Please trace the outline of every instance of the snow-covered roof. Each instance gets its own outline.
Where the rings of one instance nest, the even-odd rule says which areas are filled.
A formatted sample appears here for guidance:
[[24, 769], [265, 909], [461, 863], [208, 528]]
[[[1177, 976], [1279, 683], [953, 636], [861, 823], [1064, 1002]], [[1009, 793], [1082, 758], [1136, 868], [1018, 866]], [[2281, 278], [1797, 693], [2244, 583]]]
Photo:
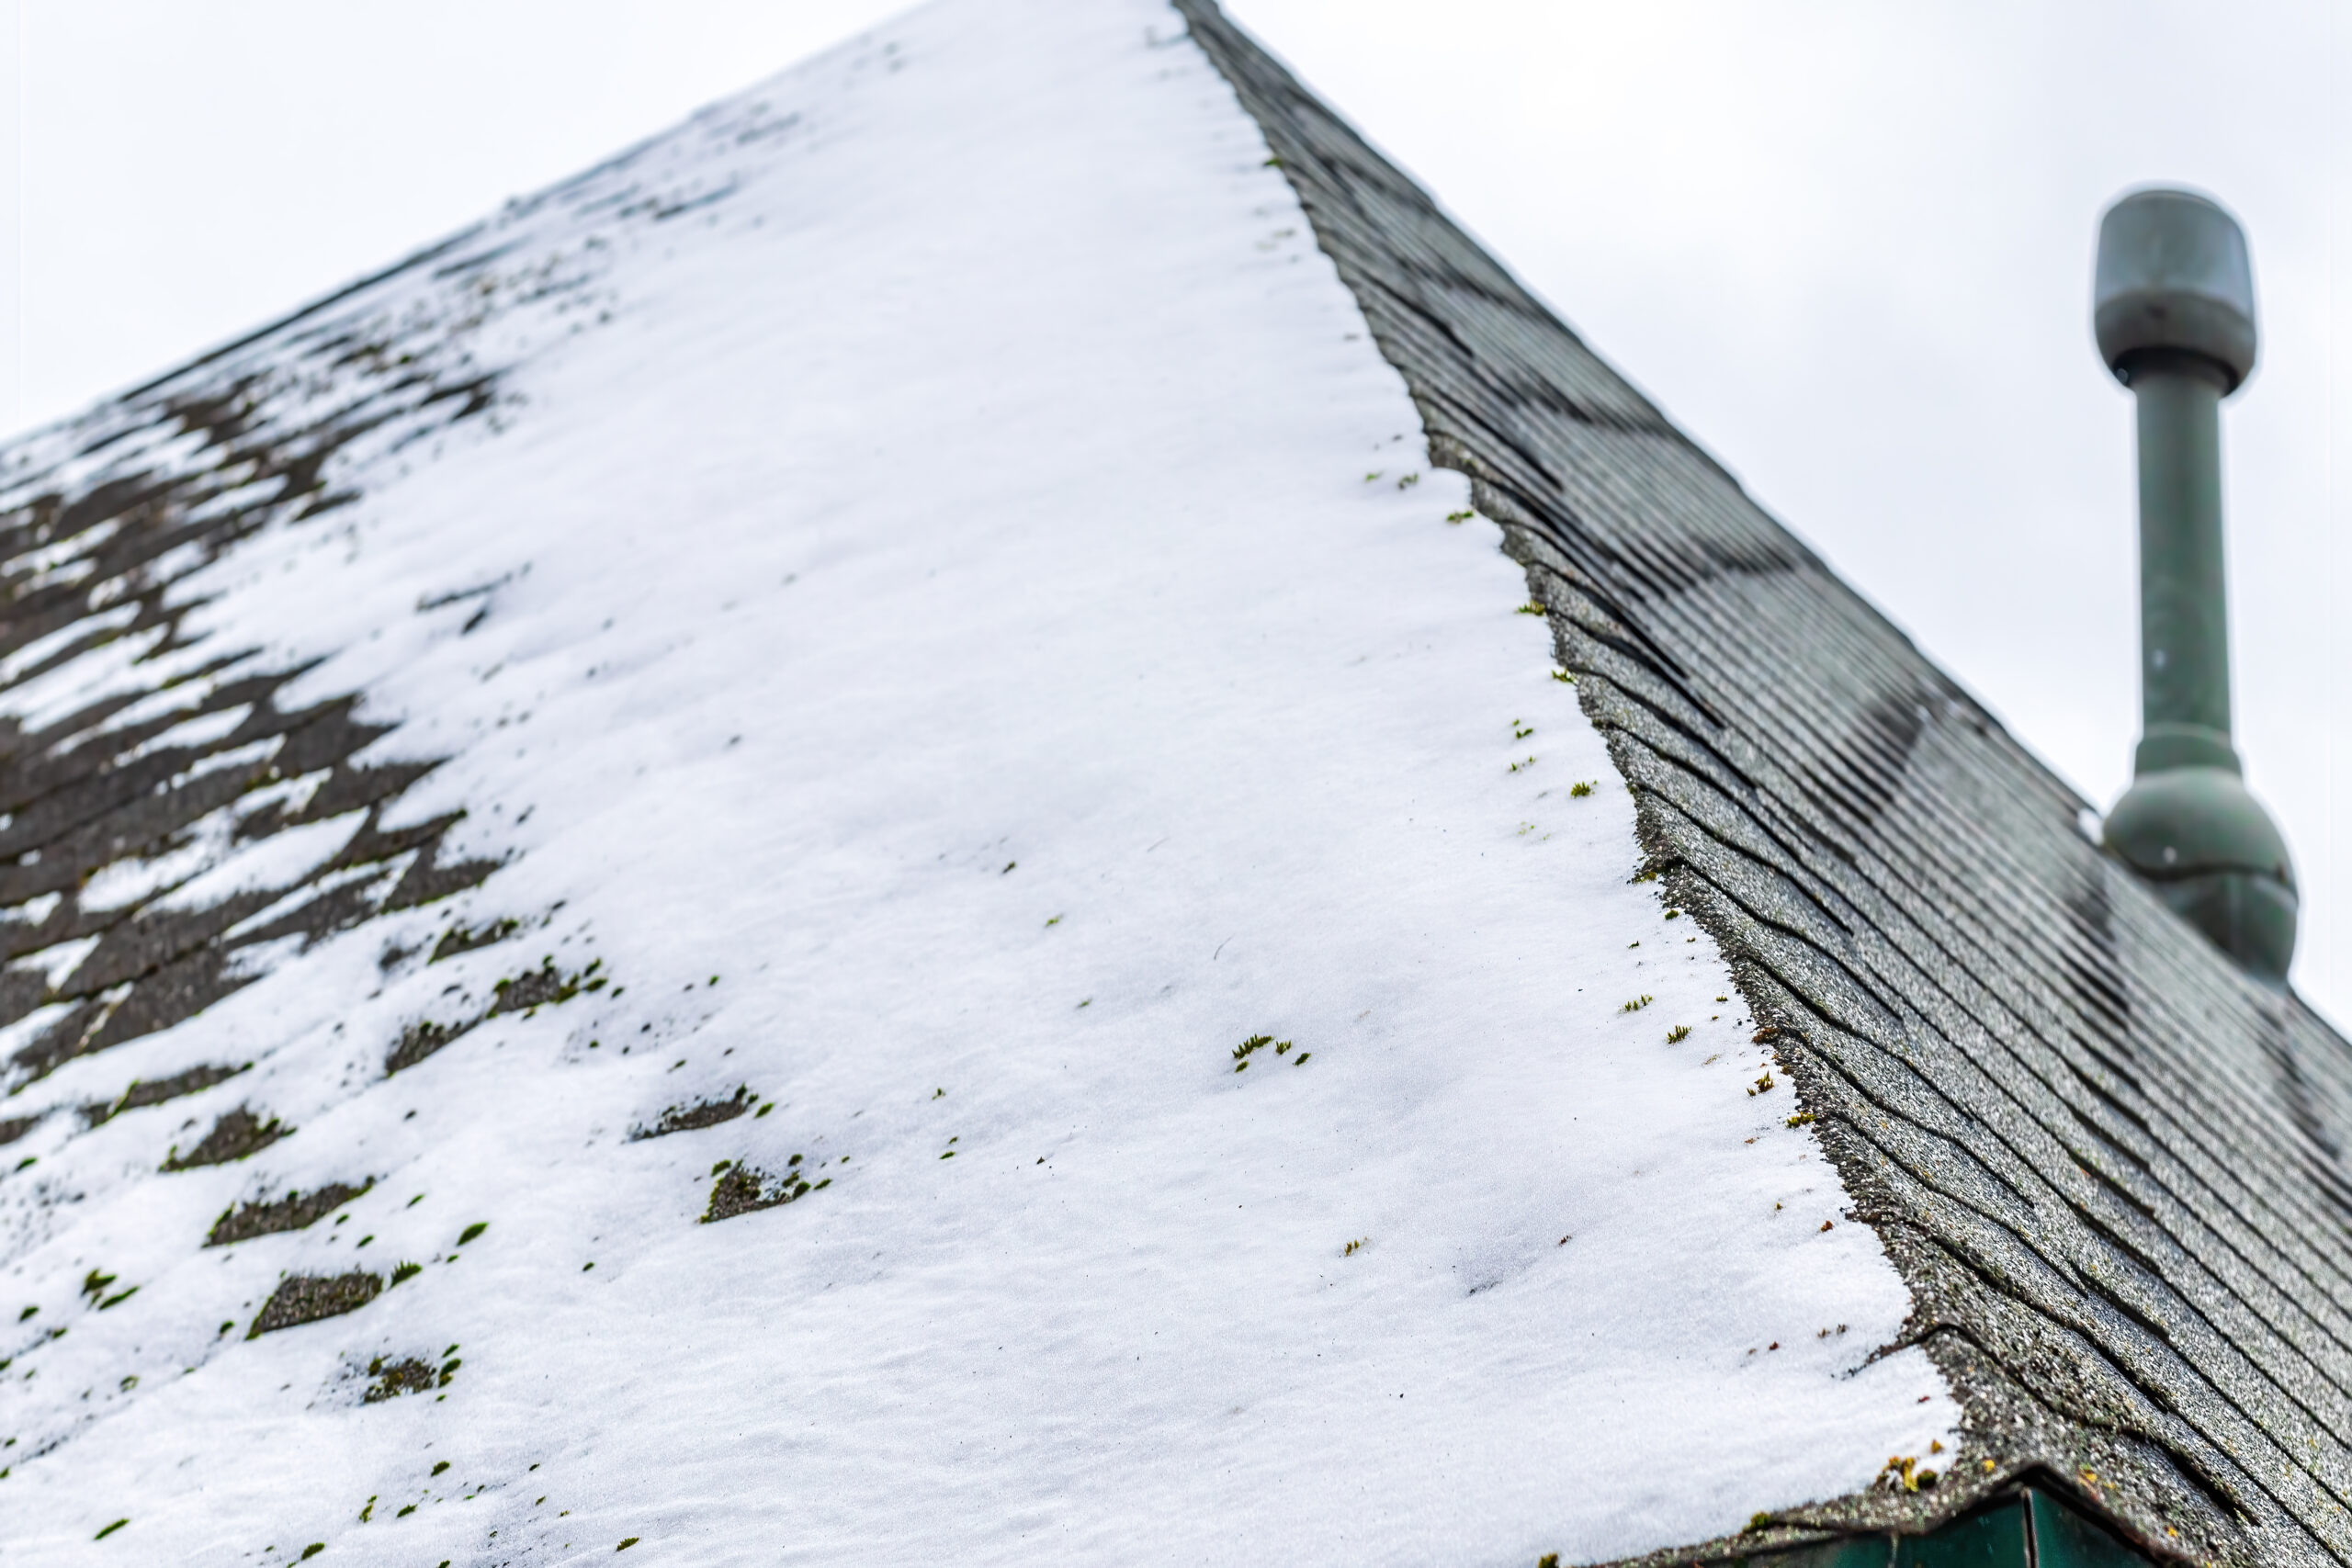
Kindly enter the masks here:
[[2317, 1562], [2337, 1466], [2343, 1043], [2299, 1005], [2248, 986], [2075, 831], [2079, 804], [1397, 175], [1205, 5], [1149, 0], [946, 0], [805, 66], [269, 328], [0, 453], [0, 1026], [9, 1094], [0, 1123], [0, 1562], [630, 1562], [1571, 1561], [1802, 1543], [1826, 1528], [1917, 1529], [2046, 1470], [2160, 1550]]

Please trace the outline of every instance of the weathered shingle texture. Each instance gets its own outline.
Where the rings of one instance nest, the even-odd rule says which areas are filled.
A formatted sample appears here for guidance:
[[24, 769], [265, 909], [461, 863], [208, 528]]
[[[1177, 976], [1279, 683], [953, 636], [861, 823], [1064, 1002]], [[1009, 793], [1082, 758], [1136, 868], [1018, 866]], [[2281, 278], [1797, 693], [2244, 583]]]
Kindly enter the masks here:
[[[491, 380], [468, 365], [458, 333], [394, 352], [395, 327], [328, 304], [280, 329], [289, 354], [274, 363], [236, 344], [16, 448], [0, 483], [0, 689], [15, 710], [0, 719], [0, 1028], [17, 1025], [18, 1043], [0, 1054], [0, 1079], [13, 1094], [74, 1060], [171, 1027], [257, 977], [275, 952], [477, 884], [493, 868], [442, 852], [454, 814], [393, 828], [383, 817], [434, 764], [363, 756], [390, 728], [356, 718], [356, 697], [287, 700], [301, 668], [260, 648], [216, 643], [190, 623], [206, 600], [188, 581], [237, 544], [282, 521], [331, 528], [330, 514], [355, 498], [328, 480], [332, 462], [355, 443], [426, 439], [488, 406]], [[303, 868], [207, 897], [199, 874], [260, 840], [341, 819], [353, 824], [341, 850]], [[86, 1113], [92, 1122], [209, 1087], [233, 1073], [225, 1066], [130, 1087]]]
[[[2346, 1041], [2298, 999], [2251, 982], [2083, 834], [2084, 804], [1391, 166], [1205, 0], [1177, 0], [1200, 42], [1253, 116], [1424, 418], [1433, 461], [1464, 471], [1550, 612], [1561, 657], [1637, 796], [1649, 863], [1726, 949], [1863, 1217], [1876, 1226], [1917, 1297], [1910, 1334], [1948, 1372], [1967, 1410], [1966, 1444], [1928, 1490], [1889, 1489], [1781, 1515], [1781, 1524], [1927, 1528], [2027, 1471], [2050, 1471], [2156, 1553], [2248, 1564], [2352, 1560], [2352, 1310], [2344, 1144], [2352, 1074]], [[1796, 1536], [1772, 1528], [1679, 1555], [1733, 1556]]]
[[[17, 1095], [69, 1063], [173, 1027], [262, 976], [288, 950], [481, 885], [498, 863], [454, 853], [447, 841], [461, 810], [408, 821], [401, 803], [437, 761], [394, 754], [393, 725], [359, 718], [359, 694], [290, 695], [311, 665], [207, 626], [201, 573], [272, 530], [296, 529], [314, 548], [334, 547], [368, 472], [395, 472], [501, 420], [503, 366], [568, 330], [564, 319], [610, 310], [604, 269], [627, 235], [724, 197], [694, 158], [703, 145], [770, 134], [752, 110], [749, 119], [718, 118], [678, 145], [639, 148], [59, 425], [18, 439], [0, 457], [0, 1086]], [[343, 824], [333, 853], [220, 887], [214, 872], [284, 834]], [[222, 1064], [127, 1088], [84, 1113], [91, 1123], [220, 1083], [233, 1069]], [[495, 583], [419, 603], [416, 612], [479, 624]], [[393, 1049], [392, 1069], [419, 1061], [462, 1029], [425, 1023]], [[447, 931], [435, 959], [512, 934], [512, 920], [488, 931]], [[25, 1137], [46, 1112], [0, 1119], [0, 1146]], [[512, 263], [524, 234], [539, 242], [538, 260]]]

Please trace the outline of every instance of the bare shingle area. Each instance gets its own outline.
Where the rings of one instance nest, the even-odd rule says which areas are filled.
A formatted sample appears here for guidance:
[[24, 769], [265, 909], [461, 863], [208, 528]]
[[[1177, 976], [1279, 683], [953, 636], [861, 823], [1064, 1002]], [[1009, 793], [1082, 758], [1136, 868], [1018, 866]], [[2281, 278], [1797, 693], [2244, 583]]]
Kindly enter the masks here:
[[374, 1185], [371, 1179], [357, 1185], [328, 1183], [309, 1192], [289, 1192], [281, 1198], [262, 1201], [244, 1201], [223, 1213], [207, 1234], [205, 1247], [229, 1246], [262, 1235], [305, 1229], [320, 1218], [368, 1190]]
[[[390, 828], [382, 817], [435, 763], [360, 757], [391, 728], [356, 717], [356, 697], [281, 703], [301, 669], [274, 664], [253, 647], [210, 647], [189, 617], [205, 603], [187, 580], [267, 527], [331, 514], [356, 498], [326, 479], [332, 462], [356, 441], [428, 435], [484, 407], [488, 380], [361, 340], [376, 321], [333, 317], [276, 328], [301, 348], [268, 366], [236, 362], [233, 346], [96, 411], [81, 447], [40, 468], [10, 472], [0, 505], [0, 685], [19, 711], [0, 719], [0, 1027], [25, 1024], [0, 1073], [12, 1093], [74, 1060], [172, 1027], [251, 982], [267, 964], [249, 960], [292, 938], [302, 944], [481, 883], [492, 864], [446, 860], [439, 850], [458, 813]], [[342, 846], [287, 880], [192, 898], [172, 863], [221, 834], [220, 855], [266, 838], [348, 821]]]
[[2352, 1252], [2343, 1145], [2352, 1068], [2345, 1040], [2296, 998], [2254, 984], [2083, 835], [2080, 800], [1377, 154], [1205, 0], [1175, 1], [1267, 140], [1424, 419], [1433, 462], [1463, 471], [1550, 614], [1560, 658], [1637, 797], [1649, 864], [1733, 957], [1745, 991], [1856, 1200], [1916, 1295], [1907, 1337], [1933, 1354], [1964, 1404], [1967, 1438], [1931, 1487], [1881, 1489], [1776, 1516], [1752, 1533], [1669, 1555], [1721, 1560], [1804, 1540], [1803, 1528], [1925, 1529], [2032, 1472], [2049, 1477], [2155, 1554], [2243, 1564], [2352, 1562]]
[[90, 1103], [81, 1108], [84, 1120], [92, 1128], [129, 1111], [147, 1108], [205, 1090], [246, 1070], [245, 1066], [202, 1065], [161, 1078], [135, 1080], [112, 1101]]
[[161, 1168], [167, 1173], [242, 1160], [269, 1146], [289, 1132], [276, 1117], [255, 1112], [250, 1106], [240, 1106], [222, 1114], [201, 1140], [183, 1154], [175, 1144]]
[[746, 1086], [740, 1086], [730, 1096], [686, 1102], [666, 1108], [650, 1126], [634, 1126], [628, 1134], [630, 1141], [641, 1141], [684, 1132], [702, 1130], [731, 1121], [750, 1111], [755, 1100]]
[[268, 1333], [355, 1312], [371, 1302], [385, 1288], [382, 1277], [363, 1269], [334, 1276], [291, 1275], [282, 1280], [254, 1321], [245, 1337], [250, 1339]]

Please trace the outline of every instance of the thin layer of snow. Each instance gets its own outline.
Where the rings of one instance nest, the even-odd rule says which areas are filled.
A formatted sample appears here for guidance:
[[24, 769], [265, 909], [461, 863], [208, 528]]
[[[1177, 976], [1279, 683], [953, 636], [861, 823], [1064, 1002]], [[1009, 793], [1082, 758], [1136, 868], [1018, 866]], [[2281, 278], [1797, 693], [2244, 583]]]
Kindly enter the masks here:
[[[1898, 1333], [1906, 1295], [1776, 1085], [1715, 951], [1637, 883], [1631, 806], [1494, 536], [1453, 476], [1425, 471], [1414, 414], [1252, 127], [1158, 0], [950, 0], [756, 90], [777, 134], [695, 142], [695, 206], [607, 249], [596, 325], [536, 342], [503, 431], [368, 469], [360, 505], [240, 545], [201, 580], [215, 640], [314, 659], [302, 695], [363, 691], [401, 756], [447, 756], [401, 814], [467, 809], [466, 850], [511, 859], [455, 916], [526, 922], [511, 940], [427, 964], [449, 910], [420, 909], [315, 947], [180, 1028], [66, 1066], [36, 1094], [69, 1105], [205, 1061], [256, 1065], [201, 1097], [26, 1139], [45, 1219], [5, 1262], [0, 1562], [586, 1562], [633, 1539], [631, 1563], [1524, 1562], [1613, 1557], [1736, 1529], [1752, 1512], [1847, 1492], [1950, 1434], [1955, 1408], [1917, 1351], [1869, 1358]], [[418, 1019], [464, 1022], [542, 959], [610, 986], [481, 1025], [389, 1078], [385, 1054]], [[245, 1339], [278, 1278], [424, 1264], [358, 1313]], [[199, 1245], [232, 1201], [373, 1179], [334, 1219], [220, 1249]], [[160, 1156], [243, 1102], [294, 1131], [244, 1162], [161, 1176]], [[811, 1179], [789, 1204], [700, 1224], [721, 1160]], [[505, 273], [572, 265], [589, 216], [518, 228]], [[704, 1130], [632, 1140], [665, 1110], [747, 1086], [762, 1110]], [[366, 1404], [372, 1359], [460, 1363], [435, 1390]], [[57, 694], [105, 684], [105, 650]]]

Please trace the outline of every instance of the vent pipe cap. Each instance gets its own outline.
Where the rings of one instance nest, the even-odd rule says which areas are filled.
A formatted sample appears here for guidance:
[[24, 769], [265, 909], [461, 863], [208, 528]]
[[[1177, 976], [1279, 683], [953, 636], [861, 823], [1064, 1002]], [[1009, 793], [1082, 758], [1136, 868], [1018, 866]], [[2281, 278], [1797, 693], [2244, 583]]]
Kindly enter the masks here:
[[2098, 347], [2110, 370], [2128, 382], [2132, 358], [2149, 352], [2193, 355], [2217, 365], [2225, 374], [2224, 391], [2234, 391], [2255, 367], [2256, 346], [2251, 263], [2244, 232], [2231, 214], [2206, 197], [2177, 189], [2149, 189], [2124, 197], [2108, 210], [2101, 223], [2095, 276], [2094, 324]]

